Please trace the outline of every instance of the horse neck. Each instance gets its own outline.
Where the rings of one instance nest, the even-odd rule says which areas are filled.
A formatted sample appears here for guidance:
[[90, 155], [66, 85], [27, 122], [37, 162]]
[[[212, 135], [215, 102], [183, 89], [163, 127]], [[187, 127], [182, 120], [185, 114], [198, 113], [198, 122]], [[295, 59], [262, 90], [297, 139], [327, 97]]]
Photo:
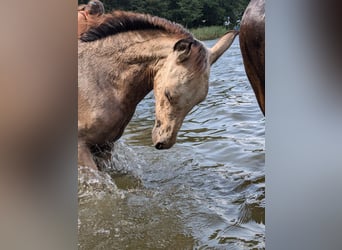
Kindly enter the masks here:
[[164, 36], [147, 36], [143, 39], [134, 37], [125, 37], [126, 44], [126, 48], [121, 48], [124, 52], [121, 59], [125, 66], [121, 75], [123, 75], [124, 81], [132, 101], [133, 101], [137, 104], [153, 89], [154, 83], [154, 76], [164, 63], [167, 56], [173, 51], [173, 47], [178, 38], [172, 38]]

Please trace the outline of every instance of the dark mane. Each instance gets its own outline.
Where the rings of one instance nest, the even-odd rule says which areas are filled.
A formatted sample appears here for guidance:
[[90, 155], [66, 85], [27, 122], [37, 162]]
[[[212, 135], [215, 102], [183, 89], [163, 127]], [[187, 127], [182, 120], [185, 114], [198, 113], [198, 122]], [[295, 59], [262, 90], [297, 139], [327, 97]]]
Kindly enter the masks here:
[[152, 16], [147, 14], [143, 14], [131, 12], [121, 11], [113, 11], [112, 13], [106, 14], [91, 28], [81, 36], [80, 40], [84, 42], [88, 42], [97, 40], [113, 35], [120, 33], [129, 31], [142, 30], [158, 30], [166, 32], [172, 34], [179, 34], [185, 36], [192, 37], [192, 35], [181, 25], [156, 16]]

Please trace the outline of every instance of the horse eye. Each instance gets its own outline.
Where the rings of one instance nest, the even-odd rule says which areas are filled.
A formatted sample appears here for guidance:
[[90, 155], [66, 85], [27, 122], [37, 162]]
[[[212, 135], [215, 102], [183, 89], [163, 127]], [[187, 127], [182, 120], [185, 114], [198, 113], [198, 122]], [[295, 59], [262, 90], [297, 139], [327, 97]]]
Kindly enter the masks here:
[[172, 100], [172, 98], [169, 91], [167, 90], [165, 90], [165, 95], [167, 98], [170, 103]]

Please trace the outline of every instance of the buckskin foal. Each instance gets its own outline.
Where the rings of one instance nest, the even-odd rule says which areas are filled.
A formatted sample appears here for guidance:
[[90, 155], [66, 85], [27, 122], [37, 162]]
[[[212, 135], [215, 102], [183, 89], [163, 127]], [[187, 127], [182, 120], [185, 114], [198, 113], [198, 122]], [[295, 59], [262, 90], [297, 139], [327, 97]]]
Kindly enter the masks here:
[[223, 36], [212, 48], [208, 49], [180, 25], [158, 17], [130, 12], [116, 11], [104, 16], [100, 23], [81, 36], [78, 47], [78, 164], [97, 169], [90, 148], [95, 145], [102, 145], [109, 141], [114, 141], [120, 138], [125, 128], [131, 119], [139, 102], [153, 89], [155, 97], [155, 123], [152, 133], [152, 139], [154, 146], [158, 149], [167, 149], [173, 146], [176, 141], [177, 134], [187, 113], [197, 104], [204, 100], [208, 91], [208, 82], [210, 67], [230, 46], [238, 32], [232, 31]]

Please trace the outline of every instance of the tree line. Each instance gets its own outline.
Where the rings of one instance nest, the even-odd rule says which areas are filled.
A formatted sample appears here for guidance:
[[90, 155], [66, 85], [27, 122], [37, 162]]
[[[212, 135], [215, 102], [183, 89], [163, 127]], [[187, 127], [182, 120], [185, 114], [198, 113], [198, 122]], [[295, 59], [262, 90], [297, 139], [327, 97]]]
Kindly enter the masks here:
[[[217, 25], [223, 25], [228, 18], [230, 22], [233, 26], [237, 21], [241, 19], [242, 15], [250, 0], [102, 0], [103, 3], [107, 12], [114, 10], [126, 10], [150, 14], [162, 17], [181, 24], [188, 28]], [[90, 0], [78, 0], [78, 4], [85, 4]]]

